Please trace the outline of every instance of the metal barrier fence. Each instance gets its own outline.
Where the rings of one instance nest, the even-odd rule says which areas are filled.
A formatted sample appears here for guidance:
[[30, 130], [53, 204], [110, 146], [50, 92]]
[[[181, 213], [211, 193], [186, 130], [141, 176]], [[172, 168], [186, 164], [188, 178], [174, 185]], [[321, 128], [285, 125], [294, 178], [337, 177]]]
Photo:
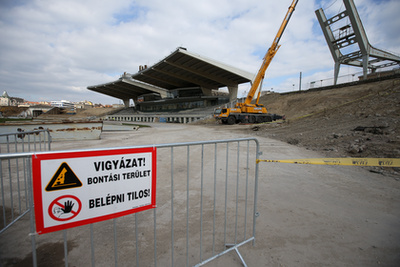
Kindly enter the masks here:
[[0, 133], [0, 153], [11, 153], [28, 152], [47, 151], [51, 151], [51, 144], [52, 140], [49, 129], [37, 129], [39, 130], [27, 131], [20, 131], [13, 133]]
[[[58, 243], [63, 244], [63, 259], [65, 265], [84, 266], [88, 265], [115, 266], [201, 266], [231, 251], [235, 251], [245, 266], [245, 262], [237, 248], [247, 243], [255, 241], [257, 208], [258, 166], [257, 161], [260, 153], [257, 139], [251, 138], [241, 139], [154, 145], [157, 149], [157, 208], [98, 223], [73, 228], [59, 232], [62, 236], [57, 236], [58, 232], [40, 235], [35, 235], [33, 212], [31, 212], [30, 223], [26, 222], [14, 231], [1, 233], [0, 238], [11, 246], [23, 247], [18, 245], [21, 241], [11, 236], [15, 232], [25, 231], [25, 236], [30, 233], [31, 241], [33, 267], [42, 264], [36, 260], [45, 258], [36, 247], [49, 245], [53, 249]], [[8, 162], [22, 157], [26, 161], [25, 166], [30, 164], [29, 158], [33, 153], [0, 155], [0, 160]], [[28, 179], [28, 191], [31, 193], [30, 166], [26, 168]], [[33, 204], [32, 193], [26, 203], [32, 210]], [[26, 251], [18, 254], [26, 255]], [[6, 261], [4, 254], [2, 261]]]
[[28, 184], [30, 181], [30, 158], [26, 156], [19, 158], [16, 154], [21, 152], [40, 151], [50, 151], [51, 147], [51, 137], [48, 130], [43, 129], [28, 132], [8, 133], [0, 134], [0, 153], [4, 156], [0, 160], [0, 175], [1, 197], [1, 217], [0, 221], [1, 225], [0, 230], [0, 234], [30, 211], [29, 206], [29, 196], [30, 188]]

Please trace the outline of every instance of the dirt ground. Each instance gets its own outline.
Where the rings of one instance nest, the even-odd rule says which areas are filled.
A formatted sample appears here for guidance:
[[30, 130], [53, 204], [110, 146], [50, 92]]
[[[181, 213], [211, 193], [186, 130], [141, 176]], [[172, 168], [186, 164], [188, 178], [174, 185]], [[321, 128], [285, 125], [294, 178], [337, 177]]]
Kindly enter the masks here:
[[[400, 266], [400, 172], [398, 168], [382, 168], [259, 163], [258, 212], [255, 247], [248, 243], [239, 249], [248, 266]], [[286, 114], [286, 121], [255, 125], [219, 125], [214, 122], [197, 125], [154, 123], [135, 131], [112, 131], [102, 133], [101, 140], [94, 140], [70, 142], [53, 142], [53, 150], [114, 147], [239, 138], [254, 136], [259, 140], [263, 159], [279, 159], [331, 157], [400, 157], [400, 137], [399, 126], [400, 104], [400, 78], [381, 82], [333, 90], [281, 95], [275, 94], [265, 96], [262, 101], [272, 113]], [[5, 232], [0, 239], [0, 252], [1, 266], [29, 266], [31, 261], [30, 250], [29, 219], [26, 215], [22, 220]], [[68, 244], [69, 266], [86, 266], [91, 264], [89, 233], [88, 225], [68, 230]], [[62, 232], [37, 236], [39, 266], [64, 266]], [[112, 221], [95, 224], [96, 266], [114, 266], [112, 225]], [[120, 245], [119, 266], [134, 266], [135, 242], [133, 217], [118, 219], [118, 241]], [[162, 229], [159, 239], [159, 266], [170, 266], [169, 218], [161, 215], [157, 221]], [[170, 163], [160, 155], [160, 190], [156, 193], [160, 210], [164, 205], [162, 201], [169, 198], [169, 193], [163, 185], [163, 168], [169, 168]], [[205, 266], [241, 266], [240, 260], [233, 251]], [[145, 233], [153, 228], [143, 219], [138, 226], [144, 230], [139, 238], [147, 246], [152, 243]], [[184, 266], [184, 252], [177, 250], [182, 240], [177, 240], [176, 266]], [[185, 150], [175, 163], [179, 170], [185, 169]], [[190, 264], [197, 263], [197, 252], [190, 252]], [[213, 237], [206, 232], [203, 242], [210, 243]], [[183, 221], [187, 219], [177, 210], [177, 219]], [[198, 195], [198, 188], [190, 188], [191, 195]], [[142, 250], [140, 256], [143, 260], [150, 253]], [[151, 262], [142, 262], [140, 266], [154, 266]], [[194, 242], [189, 245], [195, 249], [200, 243]], [[178, 196], [178, 207], [185, 206]], [[179, 195], [186, 194], [184, 189]]]
[[[400, 158], [400, 78], [324, 91], [311, 91], [293, 94], [272, 94], [263, 96], [260, 102], [264, 104], [270, 112], [286, 116], [286, 121], [282, 121], [266, 124], [250, 126], [245, 131], [251, 135], [268, 137], [286, 142], [293, 145], [299, 146], [322, 153], [327, 157]], [[372, 171], [390, 173], [396, 175], [400, 173], [400, 168], [383, 169], [379, 168], [371, 168]]]

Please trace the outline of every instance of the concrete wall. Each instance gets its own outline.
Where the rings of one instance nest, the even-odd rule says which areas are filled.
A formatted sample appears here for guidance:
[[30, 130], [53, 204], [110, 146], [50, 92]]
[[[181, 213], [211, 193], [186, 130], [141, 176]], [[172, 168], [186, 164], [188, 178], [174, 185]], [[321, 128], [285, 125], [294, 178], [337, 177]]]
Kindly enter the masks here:
[[210, 116], [208, 115], [154, 115], [109, 115], [104, 119], [107, 120], [112, 121], [133, 122], [165, 122], [184, 123], [188, 123], [193, 122]]

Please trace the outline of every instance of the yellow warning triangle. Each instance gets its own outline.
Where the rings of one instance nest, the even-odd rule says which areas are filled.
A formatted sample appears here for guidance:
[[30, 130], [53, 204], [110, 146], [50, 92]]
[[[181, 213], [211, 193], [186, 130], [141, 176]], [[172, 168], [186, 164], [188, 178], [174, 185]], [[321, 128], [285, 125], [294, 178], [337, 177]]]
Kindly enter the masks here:
[[66, 162], [63, 162], [58, 169], [48, 184], [45, 189], [47, 191], [52, 191], [81, 187], [82, 183], [72, 170], [68, 165]]

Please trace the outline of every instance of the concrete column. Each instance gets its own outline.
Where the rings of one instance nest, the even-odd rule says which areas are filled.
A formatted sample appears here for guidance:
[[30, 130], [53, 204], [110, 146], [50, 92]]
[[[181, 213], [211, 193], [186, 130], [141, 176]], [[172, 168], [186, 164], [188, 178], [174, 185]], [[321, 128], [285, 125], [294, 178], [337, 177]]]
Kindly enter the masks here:
[[129, 100], [131, 99], [123, 99], [123, 101], [125, 108], [129, 108]]
[[203, 95], [208, 96], [212, 96], [212, 89], [201, 87], [201, 88]]
[[229, 96], [229, 101], [231, 102], [236, 100], [237, 99], [238, 89], [238, 85], [234, 85], [236, 86], [228, 86]]

